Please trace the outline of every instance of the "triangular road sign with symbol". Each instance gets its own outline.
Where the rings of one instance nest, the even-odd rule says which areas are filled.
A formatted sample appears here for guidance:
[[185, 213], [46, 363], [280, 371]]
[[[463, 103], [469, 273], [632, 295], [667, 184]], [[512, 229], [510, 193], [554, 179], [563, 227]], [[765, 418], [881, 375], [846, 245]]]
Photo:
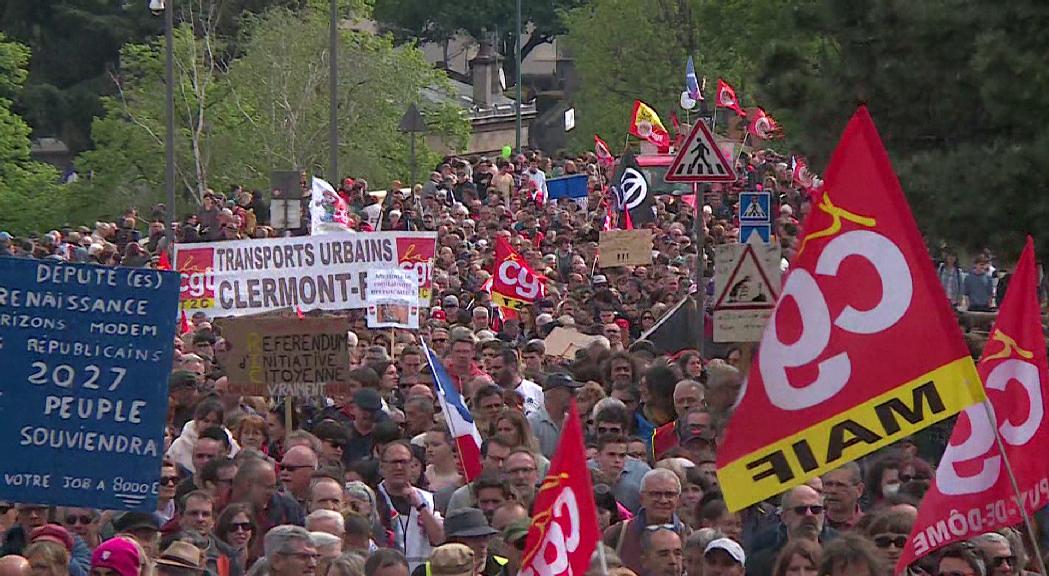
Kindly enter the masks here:
[[700, 120], [696, 122], [667, 171], [664, 178], [665, 182], [731, 182], [736, 180], [737, 176], [731, 163], [725, 157], [704, 121]]
[[778, 295], [778, 286], [774, 285], [766, 272], [755, 251], [754, 246], [748, 243], [730, 273], [715, 300], [714, 310], [732, 309], [737, 310], [750, 310], [773, 309]]

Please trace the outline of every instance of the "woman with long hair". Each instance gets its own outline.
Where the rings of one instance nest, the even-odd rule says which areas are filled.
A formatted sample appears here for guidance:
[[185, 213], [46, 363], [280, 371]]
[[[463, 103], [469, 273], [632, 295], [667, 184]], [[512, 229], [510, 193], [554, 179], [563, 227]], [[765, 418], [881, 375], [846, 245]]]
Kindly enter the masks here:
[[228, 505], [217, 518], [215, 530], [215, 536], [233, 550], [234, 554], [230, 560], [237, 564], [242, 574], [248, 565], [250, 551], [258, 535], [258, 525], [254, 518], [250, 505], [242, 503], [233, 503]]

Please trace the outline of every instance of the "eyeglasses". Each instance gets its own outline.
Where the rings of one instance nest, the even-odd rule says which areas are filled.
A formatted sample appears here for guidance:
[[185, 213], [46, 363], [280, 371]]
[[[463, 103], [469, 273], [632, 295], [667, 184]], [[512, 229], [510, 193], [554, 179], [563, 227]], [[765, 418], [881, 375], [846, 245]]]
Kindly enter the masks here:
[[313, 469], [317, 468], [313, 465], [297, 465], [283, 464], [282, 462], [281, 467], [282, 470], [286, 470], [290, 472], [295, 472], [302, 469]]
[[248, 532], [254, 530], [250, 522], [235, 522], [230, 524], [230, 531], [233, 532], [240, 531], [244, 532]]
[[65, 519], [65, 524], [72, 526], [77, 525], [79, 521], [79, 523], [85, 525], [91, 524], [94, 520], [93, 516], [87, 515], [67, 515]]
[[883, 549], [888, 548], [891, 546], [901, 550], [905, 547], [907, 538], [905, 535], [895, 534], [883, 534], [881, 535], [876, 535], [873, 539], [876, 546]]
[[178, 476], [171, 476], [167, 477], [162, 477], [159, 484], [166, 486], [176, 486], [180, 480]]
[[800, 516], [806, 515], [806, 513], [810, 513], [815, 516], [823, 514], [825, 509], [822, 505], [803, 505], [790, 508], [791, 511]]
[[278, 554], [285, 556], [290, 556], [295, 557], [306, 562], [317, 562], [321, 558], [320, 554], [313, 552], [314, 553], [306, 552], [282, 552]]
[[677, 491], [643, 491], [642, 493], [646, 495], [655, 500], [672, 500], [679, 497], [680, 493]]
[[1015, 567], [1017, 559], [1015, 555], [1008, 555], [1006, 556], [998, 556], [991, 559], [991, 564], [994, 568], [998, 568], [1007, 562], [1010, 567]]
[[661, 530], [666, 530], [674, 532], [676, 531], [676, 527], [672, 524], [654, 524], [645, 526], [644, 529], [649, 532], [655, 532]]
[[900, 474], [899, 478], [902, 484], [911, 481], [929, 481], [930, 479], [927, 475], [918, 475]]

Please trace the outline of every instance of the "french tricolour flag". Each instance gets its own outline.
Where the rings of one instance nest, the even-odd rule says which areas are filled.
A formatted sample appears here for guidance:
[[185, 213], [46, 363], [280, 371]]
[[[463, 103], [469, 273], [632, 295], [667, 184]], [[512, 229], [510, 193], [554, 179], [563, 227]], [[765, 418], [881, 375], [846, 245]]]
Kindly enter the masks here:
[[448, 376], [439, 357], [423, 342], [423, 348], [433, 375], [437, 394], [448, 428], [455, 440], [466, 479], [469, 483], [480, 475], [482, 467], [480, 446], [481, 438], [472, 416], [461, 395]]

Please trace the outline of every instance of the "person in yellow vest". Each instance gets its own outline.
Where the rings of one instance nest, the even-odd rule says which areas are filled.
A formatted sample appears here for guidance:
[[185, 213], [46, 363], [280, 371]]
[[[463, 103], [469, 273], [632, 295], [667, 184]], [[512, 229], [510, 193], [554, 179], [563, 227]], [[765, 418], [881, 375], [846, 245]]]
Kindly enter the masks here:
[[451, 511], [444, 520], [446, 543], [433, 551], [430, 561], [412, 571], [412, 576], [452, 576], [451, 572], [440, 572], [435, 562], [438, 557], [438, 552], [450, 545], [461, 545], [471, 552], [474, 567], [468, 572], [455, 572], [463, 576], [498, 576], [508, 561], [506, 558], [490, 553], [489, 546], [492, 536], [498, 533], [489, 524], [484, 514], [480, 509], [470, 507]]

